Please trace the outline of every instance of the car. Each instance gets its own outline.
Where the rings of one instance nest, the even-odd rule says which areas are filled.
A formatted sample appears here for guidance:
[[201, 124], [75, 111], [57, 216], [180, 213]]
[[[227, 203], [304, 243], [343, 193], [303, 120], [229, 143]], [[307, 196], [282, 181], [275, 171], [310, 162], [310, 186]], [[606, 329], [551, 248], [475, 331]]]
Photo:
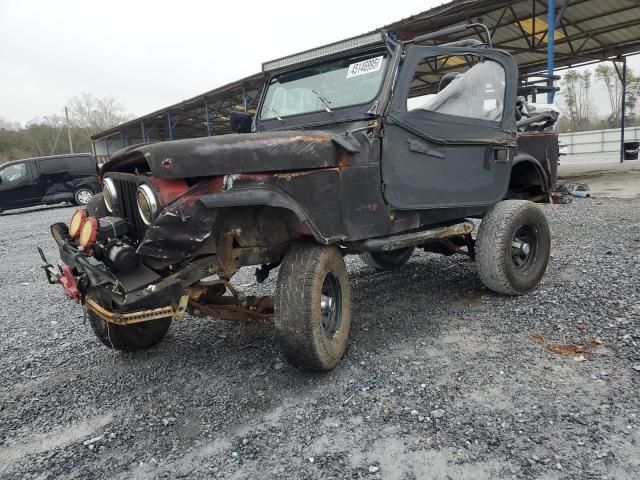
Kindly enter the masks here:
[[[112, 349], [137, 350], [155, 345], [184, 313], [250, 322], [273, 319], [279, 348], [293, 365], [310, 370], [334, 369], [346, 351], [351, 323], [352, 296], [344, 256], [357, 255], [376, 271], [401, 269], [416, 248], [447, 255], [460, 254], [475, 260], [479, 277], [488, 289], [507, 295], [523, 295], [535, 289], [545, 273], [550, 253], [550, 230], [544, 211], [531, 200], [545, 201], [553, 182], [557, 134], [549, 131], [527, 131], [527, 125], [540, 122], [540, 117], [516, 119], [517, 68], [510, 54], [491, 48], [490, 42], [468, 39], [427, 47], [421, 43], [475, 27], [465, 26], [400, 42], [383, 30], [263, 64], [267, 82], [254, 115], [233, 111], [229, 119], [235, 133], [132, 146], [117, 152], [101, 169], [103, 192], [73, 214], [70, 222], [51, 225], [51, 232], [59, 247], [62, 262], [56, 269], [41, 255], [50, 283], [61, 283], [68, 297], [82, 303], [97, 339]], [[257, 297], [238, 292], [230, 280], [241, 267], [256, 266], [256, 280], [261, 283], [279, 266], [274, 297]]]
[[93, 196], [102, 189], [97, 177], [98, 169], [95, 158], [90, 154], [69, 154], [25, 159], [8, 162], [0, 165], [0, 213], [5, 210], [34, 206], [44, 204], [48, 205], [65, 202], [71, 202], [84, 207]]

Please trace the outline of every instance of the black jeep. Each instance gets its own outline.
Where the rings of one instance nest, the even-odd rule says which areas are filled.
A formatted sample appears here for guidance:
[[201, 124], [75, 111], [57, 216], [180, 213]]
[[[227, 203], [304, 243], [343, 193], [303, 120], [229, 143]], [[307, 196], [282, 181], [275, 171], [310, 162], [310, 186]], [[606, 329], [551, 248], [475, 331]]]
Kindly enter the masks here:
[[[517, 67], [509, 55], [475, 39], [434, 46], [419, 45], [440, 36], [438, 32], [400, 44], [383, 31], [265, 63], [266, 84], [254, 117], [239, 112], [230, 116], [234, 134], [133, 146], [118, 152], [101, 170], [103, 190], [86, 208], [77, 210], [69, 224], [55, 223], [51, 228], [63, 259], [58, 271], [44, 260], [49, 281], [62, 284], [68, 296], [83, 304], [96, 335], [106, 346], [127, 351], [149, 347], [162, 339], [170, 325], [184, 313], [240, 320], [274, 319], [280, 347], [292, 363], [310, 369], [332, 369], [345, 353], [351, 322], [351, 293], [343, 256], [356, 253], [371, 267], [381, 270], [401, 268], [416, 247], [443, 254], [464, 253], [477, 261], [479, 276], [489, 289], [508, 295], [525, 294], [537, 286], [546, 270], [550, 250], [550, 231], [544, 212], [530, 200], [548, 200], [555, 174], [552, 167], [557, 161], [557, 135], [544, 131], [524, 134], [519, 147], [518, 132], [531, 124], [547, 124], [543, 117], [526, 118], [517, 107]], [[275, 298], [244, 296], [229, 281], [240, 267], [255, 265], [258, 282], [279, 266]]]

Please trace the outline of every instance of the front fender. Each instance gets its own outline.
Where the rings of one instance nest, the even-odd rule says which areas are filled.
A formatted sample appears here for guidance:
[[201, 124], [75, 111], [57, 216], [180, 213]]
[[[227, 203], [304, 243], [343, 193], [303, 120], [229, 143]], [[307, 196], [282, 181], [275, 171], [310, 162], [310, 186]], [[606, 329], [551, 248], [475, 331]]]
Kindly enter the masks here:
[[257, 186], [244, 187], [203, 195], [198, 200], [202, 205], [209, 209], [229, 207], [250, 206], [268, 206], [287, 209], [293, 213], [299, 221], [305, 223], [317, 241], [325, 244], [330, 243], [333, 239], [324, 235], [323, 234], [304, 207], [289, 194], [277, 188], [265, 185], [255, 185]]

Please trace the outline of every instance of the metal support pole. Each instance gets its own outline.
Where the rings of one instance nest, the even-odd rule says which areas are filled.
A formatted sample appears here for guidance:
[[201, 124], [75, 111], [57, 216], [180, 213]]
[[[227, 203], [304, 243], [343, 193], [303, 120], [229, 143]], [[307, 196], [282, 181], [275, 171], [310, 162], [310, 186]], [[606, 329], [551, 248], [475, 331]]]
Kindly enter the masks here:
[[110, 158], [110, 150], [109, 146], [110, 140], [108, 137], [105, 139], [106, 155], [109, 160]]
[[171, 123], [171, 114], [169, 111], [167, 115], [168, 128], [169, 140], [173, 140], [173, 131]]
[[125, 148], [125, 139], [124, 135], [122, 131], [120, 131], [120, 135], [121, 145], [122, 148]]
[[[555, 23], [555, 0], [548, 0], [547, 5], [547, 21], [548, 25], [547, 40], [547, 66], [548, 86], [553, 86], [554, 63]], [[547, 103], [553, 103], [555, 92], [552, 90], [547, 93]]]
[[68, 137], [69, 147], [70, 153], [74, 154], [70, 124], [68, 110], [68, 109], [65, 105], [65, 112], [66, 122]]
[[623, 61], [622, 84], [622, 93], [621, 132], [621, 146], [620, 163], [623, 163], [624, 159], [625, 149], [624, 145], [625, 139], [625, 127], [626, 105], [626, 69], [627, 65], [626, 61], [626, 57], [623, 57]]
[[142, 143], [146, 143], [146, 136], [145, 129], [143, 121], [140, 122], [141, 127]]
[[211, 128], [207, 102], [205, 99], [204, 106], [205, 116], [207, 131], [208, 136], [211, 136]]
[[243, 102], [244, 112], [247, 112], [247, 98], [245, 89], [243, 86], [242, 90], [242, 94]]

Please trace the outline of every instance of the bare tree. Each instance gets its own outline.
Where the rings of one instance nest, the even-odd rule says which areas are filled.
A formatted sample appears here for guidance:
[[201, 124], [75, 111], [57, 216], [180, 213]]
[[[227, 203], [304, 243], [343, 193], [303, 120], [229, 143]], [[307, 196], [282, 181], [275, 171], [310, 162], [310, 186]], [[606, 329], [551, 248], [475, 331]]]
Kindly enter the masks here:
[[571, 131], [576, 131], [587, 130], [592, 127], [597, 113], [591, 95], [591, 81], [592, 73], [589, 69], [582, 72], [571, 69], [562, 76], [561, 85], [562, 96], [569, 119], [569, 127]]
[[[606, 87], [612, 111], [608, 121], [610, 127], [616, 127], [620, 125], [622, 110], [622, 83], [615, 67], [603, 64], [600, 64], [596, 69], [595, 73], [596, 79], [603, 83]], [[640, 77], [636, 76], [631, 69], [627, 68], [626, 75], [626, 83], [627, 85], [625, 98], [627, 114], [627, 118], [633, 118], [635, 109], [637, 105], [640, 92]]]
[[60, 142], [62, 137], [62, 133], [65, 126], [64, 118], [57, 115], [53, 115], [35, 119], [27, 123], [25, 130], [35, 152], [39, 155], [53, 155], [59, 153], [63, 153], [60, 149], [61, 147]]
[[128, 120], [131, 117], [126, 113], [124, 105], [119, 101], [112, 97], [97, 98], [90, 94], [85, 93], [71, 98], [68, 102], [69, 112], [73, 125], [83, 129], [88, 137], [102, 131], [116, 126]]
[[0, 116], [0, 130], [15, 131], [21, 130], [21, 126], [19, 122], [14, 122], [4, 117]]

